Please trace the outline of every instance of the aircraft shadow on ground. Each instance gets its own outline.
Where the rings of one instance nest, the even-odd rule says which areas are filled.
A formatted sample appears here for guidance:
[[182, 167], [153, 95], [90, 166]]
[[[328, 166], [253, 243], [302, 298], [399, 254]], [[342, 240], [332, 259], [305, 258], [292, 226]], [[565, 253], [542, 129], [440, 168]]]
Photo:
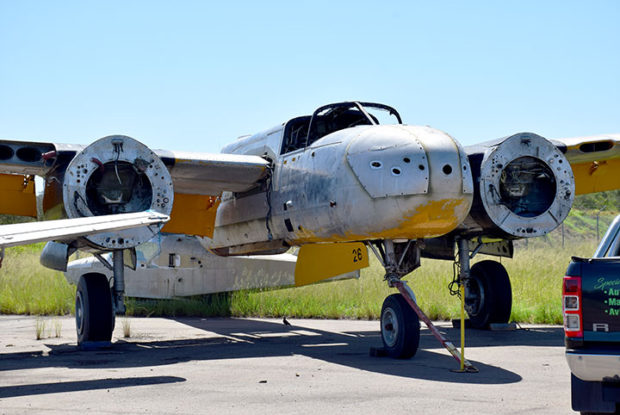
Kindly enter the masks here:
[[[556, 347], [564, 347], [564, 332], [562, 327], [539, 327], [537, 328], [525, 328], [514, 330], [498, 331], [494, 331], [471, 329], [466, 329], [466, 343], [467, 347], [490, 347], [513, 346]], [[441, 332], [446, 334], [449, 338], [458, 341], [460, 338], [460, 329], [452, 328], [441, 328]]]
[[[450, 372], [459, 366], [451, 356], [434, 351], [440, 346], [427, 330], [422, 331], [420, 349], [413, 359], [399, 360], [383, 357], [370, 357], [369, 348], [381, 346], [381, 341], [378, 330], [338, 333], [324, 331], [298, 325], [287, 326], [278, 322], [237, 319], [216, 319], [182, 318], [175, 321], [209, 332], [218, 333], [218, 337], [164, 341], [133, 340], [116, 342], [111, 348], [94, 351], [80, 351], [72, 344], [56, 345], [47, 345], [51, 350], [46, 357], [41, 353], [28, 353], [0, 354], [0, 371], [50, 367], [87, 368], [103, 368], [145, 367], [174, 364], [179, 362], [300, 355], [362, 370], [401, 377], [467, 384], [503, 384], [519, 382], [522, 378], [519, 374], [502, 368], [472, 361], [481, 372], [476, 374], [462, 374]], [[502, 345], [557, 346], [562, 344], [561, 329], [550, 328], [533, 332], [523, 331], [494, 333], [468, 330], [468, 346], [481, 347]], [[458, 329], [443, 329], [453, 340], [458, 338]], [[0, 387], [0, 397], [7, 394]], [[37, 384], [28, 386], [36, 389]]]
[[138, 386], [157, 385], [181, 382], [187, 380], [181, 377], [167, 376], [153, 376], [149, 377], [112, 378], [104, 379], [47, 383], [0, 387], [0, 399], [6, 398], [37, 395], [70, 392], [74, 392], [95, 390], [121, 388], [133, 386]]

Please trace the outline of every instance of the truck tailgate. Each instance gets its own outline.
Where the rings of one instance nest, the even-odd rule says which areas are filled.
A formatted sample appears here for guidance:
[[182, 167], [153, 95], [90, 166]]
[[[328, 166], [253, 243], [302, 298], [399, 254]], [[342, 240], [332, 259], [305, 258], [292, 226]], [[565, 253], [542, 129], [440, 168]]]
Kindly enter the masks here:
[[582, 310], [584, 310], [583, 320], [584, 336], [584, 341], [620, 342], [620, 258], [596, 258], [585, 260], [581, 263], [582, 281]]

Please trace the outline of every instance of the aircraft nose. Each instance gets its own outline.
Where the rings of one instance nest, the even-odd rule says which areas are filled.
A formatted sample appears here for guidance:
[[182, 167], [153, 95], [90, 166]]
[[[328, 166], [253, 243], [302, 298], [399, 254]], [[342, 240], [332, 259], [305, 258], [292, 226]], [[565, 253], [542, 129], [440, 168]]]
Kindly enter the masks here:
[[454, 194], [473, 193], [473, 186], [467, 158], [462, 149], [449, 135], [429, 127], [420, 127], [397, 125], [384, 125], [369, 129], [360, 134], [350, 145], [347, 151], [347, 160], [351, 168], [364, 188], [372, 198], [415, 195], [429, 195], [433, 193]]
[[374, 198], [422, 194], [429, 193], [429, 166], [426, 152], [420, 142], [398, 126], [379, 126], [383, 128], [374, 128], [363, 133], [352, 142], [347, 151], [347, 160], [351, 168], [366, 191]]

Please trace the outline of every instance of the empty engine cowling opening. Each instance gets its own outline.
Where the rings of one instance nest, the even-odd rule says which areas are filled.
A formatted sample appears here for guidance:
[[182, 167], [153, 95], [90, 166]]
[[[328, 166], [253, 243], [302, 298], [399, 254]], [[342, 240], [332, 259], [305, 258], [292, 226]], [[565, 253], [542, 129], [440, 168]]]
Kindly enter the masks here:
[[149, 209], [152, 202], [152, 186], [146, 174], [138, 170], [133, 164], [122, 161], [114, 161], [103, 164], [101, 168], [95, 170], [86, 183], [86, 191], [88, 206], [91, 212], [96, 216], [109, 214], [137, 212]]
[[9, 146], [5, 145], [0, 145], [0, 160], [8, 160], [12, 158], [14, 154], [14, 150]]
[[480, 223], [484, 223], [487, 233], [507, 238], [531, 237], [543, 235], [551, 231], [561, 224], [568, 214], [574, 199], [574, 179], [570, 165], [561, 152], [549, 141], [535, 134], [529, 133], [520, 133], [507, 138], [498, 145], [486, 151], [480, 166], [479, 196], [484, 212], [472, 212], [472, 217], [476, 214], [484, 216], [483, 220], [475, 219]]
[[[96, 141], [77, 154], [66, 169], [63, 185], [63, 201], [66, 214], [70, 218], [137, 212], [150, 210], [169, 215], [172, 209], [174, 194], [172, 180], [166, 167], [160, 158], [150, 149], [134, 139], [124, 136], [109, 136]], [[98, 234], [84, 237], [89, 244], [99, 249], [124, 249], [133, 247], [149, 240], [161, 229], [161, 225]]]
[[22, 147], [17, 150], [16, 154], [18, 159], [22, 161], [31, 163], [39, 161], [41, 158], [41, 152], [37, 148], [31, 147]]
[[554, 174], [547, 164], [541, 160], [530, 156], [524, 156], [514, 160], [507, 165], [501, 174], [500, 179], [500, 195], [503, 202], [508, 209], [517, 215], [523, 217], [533, 217], [538, 216], [546, 212], [551, 206], [554, 200], [557, 188]]

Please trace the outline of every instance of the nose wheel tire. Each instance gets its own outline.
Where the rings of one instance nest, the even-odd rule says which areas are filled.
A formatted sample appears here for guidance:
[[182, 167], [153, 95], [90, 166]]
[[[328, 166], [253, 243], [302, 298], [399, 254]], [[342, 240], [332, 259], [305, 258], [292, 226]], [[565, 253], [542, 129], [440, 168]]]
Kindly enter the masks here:
[[401, 294], [392, 294], [386, 298], [383, 304], [381, 314], [381, 335], [384, 347], [387, 355], [393, 358], [405, 359], [413, 357], [418, 350], [420, 335], [420, 327], [419, 318]]
[[78, 283], [76, 295], [75, 313], [77, 337], [78, 345], [88, 342], [103, 342], [111, 340], [115, 319], [109, 282], [104, 274], [90, 273], [81, 276]]
[[511, 286], [508, 274], [502, 264], [495, 261], [487, 260], [476, 263], [471, 267], [470, 280], [466, 287], [465, 306], [472, 327], [482, 329], [488, 328], [489, 324], [496, 323], [508, 323], [511, 314], [512, 298]]

